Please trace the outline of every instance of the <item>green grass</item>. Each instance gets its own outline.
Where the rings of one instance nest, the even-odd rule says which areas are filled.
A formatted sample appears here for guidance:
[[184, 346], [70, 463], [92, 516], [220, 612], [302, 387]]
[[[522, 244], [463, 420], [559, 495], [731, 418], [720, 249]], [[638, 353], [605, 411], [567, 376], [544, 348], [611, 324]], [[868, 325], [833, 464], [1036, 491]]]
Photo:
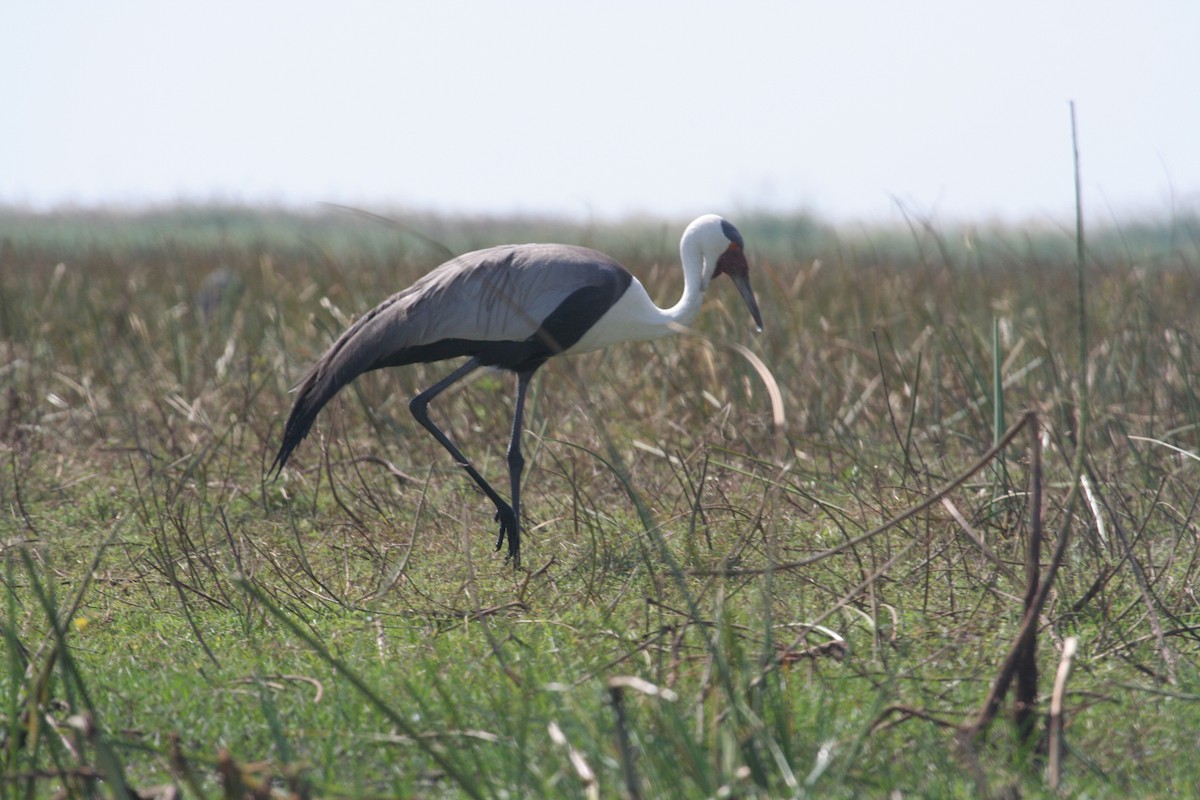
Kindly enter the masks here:
[[[408, 415], [406, 399], [449, 369], [438, 364], [364, 376], [328, 408], [279, 481], [266, 481], [293, 383], [348, 321], [457, 250], [506, 241], [553, 239], [596, 245], [624, 259], [662, 304], [678, 293], [677, 222], [578, 225], [557, 220], [402, 220], [408, 231], [351, 215], [189, 209], [142, 215], [0, 215], [0, 479], [4, 654], [0, 675], [0, 797], [117, 794], [173, 783], [187, 796], [690, 797], [1050, 795], [1042, 751], [1051, 686], [1065, 636], [1081, 646], [1068, 687], [1064, 791], [1093, 797], [1178, 796], [1200, 783], [1193, 752], [1200, 711], [1196, 647], [1200, 422], [1195, 375], [1200, 223], [1193, 216], [1094, 231], [1084, 278], [1088, 341], [1081, 349], [1073, 231], [987, 229], [837, 230], [803, 217], [740, 217], [767, 330], [757, 338], [732, 287], [716, 281], [692, 335], [549, 363], [535, 383], [527, 416], [524, 569], [516, 572], [495, 552], [490, 507]], [[1028, 434], [939, 502], [871, 537], [855, 539], [930, 497], [974, 462], [1027, 410], [1036, 410], [1043, 432], [1043, 575], [1062, 530], [1070, 537], [1036, 630], [1038, 682], [1034, 733], [1023, 739], [1012, 721], [1013, 691], [983, 736], [964, 746], [959, 731], [976, 719], [1021, 626], [1031, 497]], [[431, 409], [487, 477], [502, 476], [513, 380], [488, 373], [438, 400]], [[1089, 490], [1069, 499], [1077, 462]], [[1081, 442], [1077, 425], [1085, 396], [1091, 420]], [[737, 346], [746, 346], [770, 371], [765, 377]], [[782, 407], [773, 409], [767, 382], [778, 384]]]

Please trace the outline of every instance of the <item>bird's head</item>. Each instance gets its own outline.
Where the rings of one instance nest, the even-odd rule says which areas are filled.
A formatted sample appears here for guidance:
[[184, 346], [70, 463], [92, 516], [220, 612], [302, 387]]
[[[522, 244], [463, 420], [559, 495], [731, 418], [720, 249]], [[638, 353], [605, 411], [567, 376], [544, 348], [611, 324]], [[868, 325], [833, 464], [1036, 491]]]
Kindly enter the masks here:
[[763, 330], [761, 314], [749, 280], [749, 267], [745, 252], [745, 245], [742, 235], [733, 224], [714, 213], [696, 219], [685, 232], [685, 238], [691, 235], [698, 239], [704, 263], [701, 286], [706, 289], [711, 279], [723, 274], [728, 275], [736, 286], [751, 314], [759, 332]]

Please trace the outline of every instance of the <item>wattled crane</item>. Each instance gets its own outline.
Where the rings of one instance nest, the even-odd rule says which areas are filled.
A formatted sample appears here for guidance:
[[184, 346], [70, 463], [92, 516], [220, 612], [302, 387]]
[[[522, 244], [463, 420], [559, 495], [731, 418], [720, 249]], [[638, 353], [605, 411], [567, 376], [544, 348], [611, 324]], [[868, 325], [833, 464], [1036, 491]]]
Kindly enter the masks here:
[[[361, 374], [381, 368], [467, 357], [466, 363], [410, 400], [411, 414], [434, 436], [494, 504], [499, 525], [498, 550], [508, 538], [508, 558], [520, 566], [520, 485], [524, 462], [520, 447], [524, 399], [532, 376], [551, 356], [596, 350], [622, 341], [649, 340], [670, 335], [695, 317], [712, 278], [728, 274], [744, 300], [760, 332], [762, 318], [750, 282], [743, 237], [731, 223], [716, 215], [705, 215], [690, 223], [679, 244], [685, 284], [681, 299], [667, 310], [657, 307], [638, 280], [618, 262], [595, 250], [560, 243], [497, 246], [463, 255], [446, 262], [353, 323], [303, 377], [271, 470], [278, 474], [330, 398]], [[515, 410], [507, 457], [511, 491], [511, 502], [505, 501], [428, 415], [428, 404], [449, 387], [484, 365], [511, 371], [518, 377]]]

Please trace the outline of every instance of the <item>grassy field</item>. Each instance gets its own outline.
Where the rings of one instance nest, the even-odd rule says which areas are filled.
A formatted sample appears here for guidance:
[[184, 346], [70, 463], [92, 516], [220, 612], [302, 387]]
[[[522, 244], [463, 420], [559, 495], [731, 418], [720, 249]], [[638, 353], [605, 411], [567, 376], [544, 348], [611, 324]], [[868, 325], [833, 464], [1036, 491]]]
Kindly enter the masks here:
[[[731, 284], [715, 282], [692, 334], [550, 363], [535, 382], [527, 416], [526, 533], [519, 572], [497, 555], [491, 507], [407, 413], [407, 398], [450, 370], [445, 363], [367, 375], [334, 401], [277, 482], [266, 479], [295, 381], [350, 320], [456, 251], [506, 241], [549, 239], [599, 246], [627, 263], [662, 305], [678, 297], [678, 220], [586, 225], [547, 220], [372, 219], [335, 210], [310, 215], [221, 209], [183, 209], [137, 215], [0, 213], [0, 470], [3, 650], [0, 671], [0, 795], [498, 797], [1040, 797], [1177, 797], [1200, 786], [1198, 604], [1200, 219], [1154, 221], [1089, 231], [1085, 269], [1078, 269], [1074, 230], [973, 228], [832, 229], [806, 217], [734, 217], [746, 237], [766, 330], [758, 338]], [[435, 402], [432, 412], [486, 476], [502, 484], [513, 378], [485, 373]], [[1079, 649], [1058, 690], [1054, 682], [1068, 642]]]

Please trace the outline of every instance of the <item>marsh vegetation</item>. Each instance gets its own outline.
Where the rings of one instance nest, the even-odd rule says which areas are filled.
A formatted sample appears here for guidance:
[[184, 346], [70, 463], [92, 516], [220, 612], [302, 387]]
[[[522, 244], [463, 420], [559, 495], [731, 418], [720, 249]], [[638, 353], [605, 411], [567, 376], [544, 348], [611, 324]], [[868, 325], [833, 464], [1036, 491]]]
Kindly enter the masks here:
[[[625, 263], [663, 305], [679, 293], [678, 220], [586, 225], [550, 220], [397, 219], [399, 226], [338, 211], [304, 214], [233, 209], [179, 209], [148, 214], [0, 214], [0, 484], [4, 654], [0, 671], [0, 797], [181, 792], [185, 796], [566, 797], [1005, 796], [1050, 794], [1048, 712], [1065, 642], [1079, 646], [1061, 692], [1061, 788], [1088, 797], [1175, 796], [1198, 785], [1200, 575], [1199, 220], [1190, 217], [1092, 230], [1081, 271], [1074, 230], [938, 227], [833, 229], [809, 218], [729, 214], [745, 235], [766, 330], [755, 338], [732, 287], [715, 285], [690, 335], [549, 362], [534, 383], [527, 416], [524, 566], [516, 571], [495, 551], [490, 507], [408, 414], [406, 399], [448, 371], [444, 363], [370, 374], [339, 395], [277, 482], [265, 479], [296, 380], [350, 320], [455, 252], [508, 241], [559, 240], [599, 247]], [[502, 476], [513, 379], [493, 372], [439, 399], [433, 412], [486, 476]]]

